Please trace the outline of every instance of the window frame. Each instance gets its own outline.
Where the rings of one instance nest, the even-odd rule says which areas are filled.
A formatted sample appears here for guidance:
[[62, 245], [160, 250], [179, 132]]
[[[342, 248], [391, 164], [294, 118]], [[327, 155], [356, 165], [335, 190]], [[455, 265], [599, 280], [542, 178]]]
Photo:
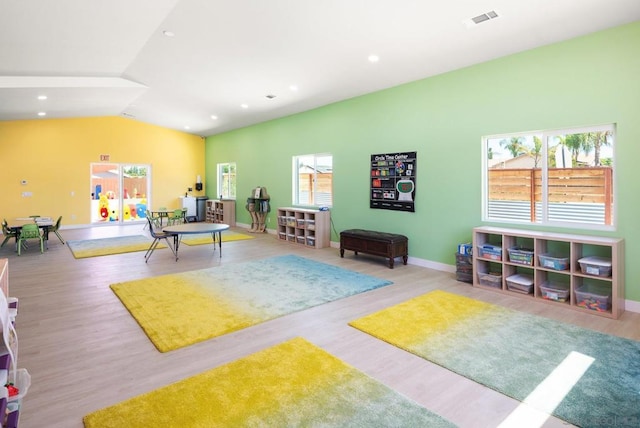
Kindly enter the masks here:
[[[505, 133], [482, 136], [482, 167], [481, 174], [482, 222], [513, 224], [542, 227], [546, 226], [573, 229], [581, 229], [611, 231], [615, 231], [617, 227], [617, 215], [618, 209], [616, 160], [617, 142], [616, 123], [597, 125], [522, 132]], [[611, 172], [613, 184], [611, 211], [611, 224], [588, 222], [549, 220], [549, 167], [549, 149], [550, 141], [556, 136], [597, 132], [606, 132], [610, 132], [611, 138]], [[490, 217], [489, 208], [489, 140], [507, 139], [522, 137], [533, 137], [538, 136], [542, 142], [540, 167], [542, 176], [542, 197], [541, 206], [542, 218], [536, 222], [500, 217]]]
[[[217, 164], [217, 194], [222, 199], [237, 200], [237, 190], [236, 186], [237, 178], [237, 166], [236, 162], [222, 162]], [[227, 166], [231, 174], [231, 168], [236, 175], [236, 180], [228, 180], [228, 189], [224, 189], [224, 168]], [[234, 187], [232, 193], [232, 186]]]
[[[333, 155], [330, 153], [315, 153], [311, 154], [296, 155], [292, 156], [292, 203], [295, 206], [310, 207], [316, 208], [321, 207], [333, 207]], [[300, 174], [298, 165], [301, 158], [309, 158], [310, 156], [313, 160], [312, 170], [313, 168], [313, 189], [312, 194], [315, 195], [322, 193], [317, 190], [318, 181], [317, 176], [318, 159], [329, 157], [331, 158], [331, 183], [329, 191], [329, 196], [330, 202], [325, 204], [323, 200], [321, 203], [316, 203], [317, 200], [314, 196], [314, 203], [309, 203], [301, 202], [300, 183]]]

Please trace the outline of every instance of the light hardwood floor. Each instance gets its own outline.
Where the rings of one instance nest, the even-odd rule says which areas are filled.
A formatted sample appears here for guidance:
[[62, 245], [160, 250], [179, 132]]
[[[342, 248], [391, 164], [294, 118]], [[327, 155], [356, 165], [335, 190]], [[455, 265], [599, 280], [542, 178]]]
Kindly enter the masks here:
[[[435, 289], [442, 289], [512, 308], [640, 341], [640, 315], [627, 312], [617, 321], [568, 310], [559, 310], [555, 306], [472, 288], [469, 284], [457, 282], [453, 274], [399, 263], [392, 271], [381, 258], [349, 253], [342, 260], [336, 248], [315, 250], [279, 241], [273, 235], [259, 234], [252, 240], [224, 243], [222, 259], [207, 246], [180, 246], [180, 261], [175, 262], [167, 250], [158, 250], [146, 265], [141, 252], [76, 260], [68, 249], [53, 236], [44, 255], [31, 247], [18, 257], [9, 243], [0, 250], [0, 257], [9, 259], [10, 295], [19, 298], [20, 308], [16, 324], [19, 337], [19, 367], [28, 368], [33, 381], [23, 404], [20, 428], [62, 427], [80, 428], [85, 414], [231, 361], [296, 336], [301, 336], [461, 427], [494, 427], [499, 425], [520, 403], [349, 327], [348, 321]], [[392, 280], [393, 285], [296, 313], [208, 341], [167, 353], [159, 353], [110, 289], [108, 284], [145, 277], [241, 262], [291, 253]], [[62, 230], [65, 239], [80, 239], [144, 233], [141, 225]], [[564, 422], [549, 417], [544, 426], [567, 426]]]

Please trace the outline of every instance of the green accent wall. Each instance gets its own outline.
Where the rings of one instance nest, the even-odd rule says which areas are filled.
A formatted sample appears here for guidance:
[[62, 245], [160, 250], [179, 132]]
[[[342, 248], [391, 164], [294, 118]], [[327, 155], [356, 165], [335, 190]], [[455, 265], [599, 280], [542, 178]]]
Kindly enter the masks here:
[[[527, 227], [532, 229], [623, 237], [626, 241], [626, 298], [640, 302], [640, 263], [633, 263], [640, 259], [640, 179], [634, 175], [640, 160], [640, 22], [532, 50], [348, 100], [284, 118], [209, 137], [205, 144], [206, 175], [209, 197], [215, 197], [217, 162], [237, 162], [237, 220], [241, 223], [252, 223], [244, 205], [252, 187], [267, 186], [273, 207], [290, 206], [292, 199], [292, 156], [313, 153], [332, 153], [334, 162], [334, 204], [331, 211], [333, 225], [332, 240], [338, 241], [337, 232], [349, 228], [366, 228], [408, 235], [410, 256], [425, 260], [453, 265], [456, 244], [471, 241], [471, 228], [481, 225], [481, 136], [491, 134], [613, 123], [617, 124], [615, 187], [617, 202], [617, 230], [612, 232]], [[369, 160], [372, 153], [417, 151], [416, 213], [369, 209]], [[271, 213], [268, 228], [276, 228], [275, 213]]]

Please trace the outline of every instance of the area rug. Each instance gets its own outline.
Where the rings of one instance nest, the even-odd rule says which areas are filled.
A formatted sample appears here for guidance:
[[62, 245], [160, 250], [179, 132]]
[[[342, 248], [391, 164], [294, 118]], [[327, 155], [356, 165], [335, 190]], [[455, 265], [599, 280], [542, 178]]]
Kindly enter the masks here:
[[[150, 237], [142, 235], [132, 235], [128, 236], [122, 236], [106, 238], [83, 240], [75, 240], [67, 241], [67, 245], [76, 259], [116, 254], [141, 251], [146, 251], [154, 240]], [[165, 244], [159, 244], [157, 248], [166, 248]]]
[[[213, 240], [211, 234], [202, 234], [201, 235], [197, 235], [188, 238], [184, 237], [180, 242], [187, 245], [193, 246], [197, 245], [212, 244]], [[240, 233], [228, 231], [225, 231], [221, 233], [222, 238], [222, 242], [228, 242], [253, 239], [255, 237]]]
[[292, 255], [286, 255], [266, 259], [174, 274], [153, 277], [110, 285], [112, 289], [139, 324], [160, 352], [166, 352], [251, 326], [280, 316], [388, 285], [390, 281]]
[[450, 370], [525, 403], [529, 407], [555, 416], [578, 426], [640, 426], [640, 343], [486, 303], [438, 290], [421, 296], [353, 321], [350, 325], [371, 335], [442, 366]]
[[208, 371], [89, 414], [83, 420], [86, 428], [120, 428], [177, 427], [182, 428], [203, 427], [289, 427], [308, 426], [361, 427], [454, 427], [451, 423], [350, 366], [334, 356], [301, 338], [295, 338], [288, 341]]

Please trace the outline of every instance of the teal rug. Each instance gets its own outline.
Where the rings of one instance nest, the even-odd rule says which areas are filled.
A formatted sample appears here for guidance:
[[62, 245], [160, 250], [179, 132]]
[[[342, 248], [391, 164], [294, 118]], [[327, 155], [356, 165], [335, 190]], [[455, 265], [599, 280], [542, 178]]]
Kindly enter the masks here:
[[625, 339], [497, 306], [438, 290], [353, 321], [350, 325], [389, 343], [415, 354], [486, 386], [523, 402], [521, 413], [530, 410], [527, 419], [530, 424], [536, 413], [544, 421], [545, 415], [550, 414], [580, 427], [616, 426], [621, 427], [640, 427], [640, 342]]
[[389, 281], [327, 264], [292, 255], [287, 255], [249, 262], [233, 264], [182, 273], [146, 278], [134, 281], [112, 284], [111, 288], [140, 325], [159, 351], [165, 352], [245, 328], [271, 319], [391, 284]]
[[[140, 251], [146, 251], [154, 240], [150, 237], [142, 235], [129, 235], [123, 236], [83, 240], [73, 240], [67, 241], [67, 245], [76, 259]], [[166, 248], [166, 245], [160, 243], [157, 248]]]
[[332, 355], [301, 338], [295, 338], [285, 342], [164, 387], [129, 399], [85, 416], [83, 420], [86, 428], [138, 428], [161, 427], [165, 428], [260, 427], [323, 427], [356, 428], [381, 427], [412, 428], [454, 428], [453, 424], [387, 387]]

